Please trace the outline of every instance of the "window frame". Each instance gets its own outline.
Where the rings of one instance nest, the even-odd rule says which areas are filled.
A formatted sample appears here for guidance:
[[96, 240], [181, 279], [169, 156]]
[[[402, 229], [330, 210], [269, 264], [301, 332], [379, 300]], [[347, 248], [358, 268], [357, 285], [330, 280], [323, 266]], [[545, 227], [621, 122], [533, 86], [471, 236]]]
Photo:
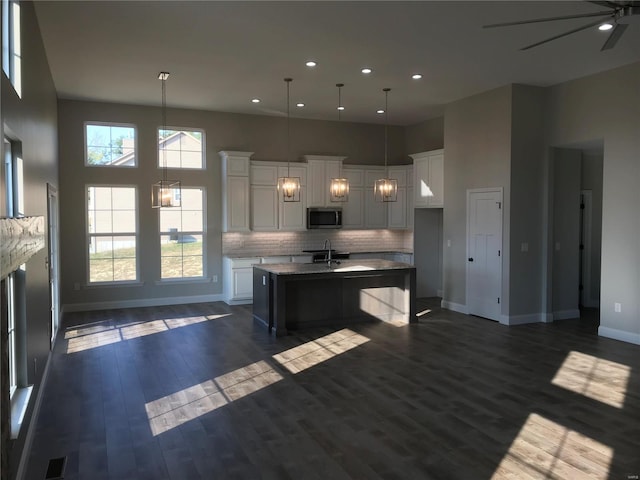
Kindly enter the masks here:
[[[192, 170], [190, 171], [206, 170], [206, 135], [205, 130], [201, 128], [168, 126], [158, 126], [156, 130], [157, 160], [157, 168], [161, 169], [165, 168], [162, 156], [163, 150], [160, 149], [160, 130], [166, 131], [185, 132], [189, 133], [192, 132], [200, 132], [202, 137], [201, 142], [201, 167], [182, 167], [166, 166], [167, 169], [176, 170]], [[180, 157], [180, 163], [182, 166], [182, 157]], [[180, 150], [181, 154], [182, 150]]]
[[[181, 207], [176, 207], [162, 208], [158, 209], [158, 234], [160, 258], [160, 278], [159, 283], [163, 284], [173, 282], [191, 282], [195, 283], [205, 281], [207, 281], [207, 257], [206, 253], [207, 219], [207, 205], [206, 188], [203, 186], [182, 186], [181, 191], [184, 197], [184, 190], [201, 190], [202, 194], [202, 231], [179, 231], [178, 234], [185, 235], [198, 235], [202, 237], [202, 274], [198, 276], [162, 277], [162, 237], [176, 233], [161, 230], [162, 223], [161, 218], [163, 210], [180, 210], [181, 218], [181, 222], [184, 202], [181, 202]], [[184, 251], [180, 257], [184, 263]]]
[[[111, 168], [138, 168], [138, 129], [136, 124], [121, 122], [88, 121], [87, 121], [83, 122], [84, 153], [84, 167]], [[89, 148], [87, 134], [87, 126], [131, 128], [134, 130], [134, 151], [133, 157], [134, 165], [129, 165], [100, 164], [90, 164], [88, 160], [89, 154], [88, 150]]]
[[[140, 284], [140, 232], [140, 221], [138, 186], [134, 184], [93, 184], [85, 184], [85, 238], [86, 280], [85, 285], [91, 287], [129, 285]], [[93, 233], [89, 232], [89, 188], [132, 188], [134, 191], [135, 232], [117, 233], [112, 232], [108, 233]], [[100, 237], [135, 237], [135, 262], [136, 268], [135, 275], [135, 279], [123, 280], [97, 281], [91, 281], [91, 270], [90, 251], [91, 239]]]

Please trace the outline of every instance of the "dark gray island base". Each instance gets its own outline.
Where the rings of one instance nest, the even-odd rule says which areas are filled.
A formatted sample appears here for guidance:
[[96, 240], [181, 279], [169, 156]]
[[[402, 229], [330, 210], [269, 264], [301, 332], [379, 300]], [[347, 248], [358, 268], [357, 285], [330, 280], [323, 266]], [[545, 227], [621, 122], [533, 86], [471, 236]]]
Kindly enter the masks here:
[[338, 264], [334, 263], [330, 267], [325, 263], [303, 264], [290, 263], [284, 264], [262, 264], [253, 266], [253, 316], [267, 326], [270, 332], [278, 336], [286, 335], [289, 329], [334, 325], [342, 325], [360, 321], [380, 320], [398, 325], [416, 321], [415, 293], [416, 275], [415, 267], [404, 263], [374, 259], [368, 260], [345, 260]]

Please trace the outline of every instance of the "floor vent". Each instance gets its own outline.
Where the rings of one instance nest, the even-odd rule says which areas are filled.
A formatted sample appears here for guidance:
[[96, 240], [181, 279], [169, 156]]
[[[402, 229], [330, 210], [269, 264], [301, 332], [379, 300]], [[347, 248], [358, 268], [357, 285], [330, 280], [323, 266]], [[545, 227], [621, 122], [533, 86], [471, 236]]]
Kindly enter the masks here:
[[67, 457], [54, 458], [50, 460], [48, 466], [46, 475], [45, 480], [56, 480], [63, 479], [66, 465]]

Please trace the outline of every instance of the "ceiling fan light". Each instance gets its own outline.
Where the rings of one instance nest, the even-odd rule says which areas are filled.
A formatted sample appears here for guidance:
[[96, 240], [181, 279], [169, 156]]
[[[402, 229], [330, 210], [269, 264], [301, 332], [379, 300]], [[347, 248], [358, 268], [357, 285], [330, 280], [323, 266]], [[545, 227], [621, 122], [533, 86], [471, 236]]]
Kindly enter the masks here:
[[601, 31], [607, 31], [612, 29], [613, 27], [612, 23], [607, 22], [600, 25], [598, 28]]

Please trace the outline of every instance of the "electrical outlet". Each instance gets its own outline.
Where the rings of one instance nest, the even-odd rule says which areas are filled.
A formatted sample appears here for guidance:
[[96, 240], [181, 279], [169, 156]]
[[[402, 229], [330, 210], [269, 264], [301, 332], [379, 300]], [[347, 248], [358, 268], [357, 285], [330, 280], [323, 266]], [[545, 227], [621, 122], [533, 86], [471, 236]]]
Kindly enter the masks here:
[[449, 239], [447, 239], [447, 247], [451, 247], [451, 240]]
[[218, 281], [218, 277], [217, 275], [213, 275], [212, 281], [214, 282], [212, 283], [217, 283]]
[[614, 303], [614, 311], [617, 313], [621, 313], [621, 303]]

